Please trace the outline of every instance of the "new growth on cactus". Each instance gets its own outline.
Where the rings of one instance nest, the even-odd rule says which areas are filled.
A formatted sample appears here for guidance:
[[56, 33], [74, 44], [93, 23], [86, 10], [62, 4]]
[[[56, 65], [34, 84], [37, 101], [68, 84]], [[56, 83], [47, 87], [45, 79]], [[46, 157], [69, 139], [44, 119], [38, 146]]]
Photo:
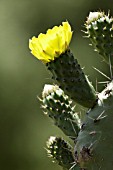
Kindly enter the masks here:
[[109, 12], [108, 15], [107, 14], [106, 16], [104, 12], [90, 12], [90, 13], [85, 24], [86, 30], [86, 32], [85, 32], [87, 36], [90, 39], [91, 43], [92, 47], [93, 45], [94, 50], [98, 52], [102, 57], [102, 58], [108, 62], [109, 60], [109, 56], [112, 56], [113, 52], [113, 18], [109, 16]]
[[[62, 25], [53, 27], [53, 28], [48, 30], [46, 34], [40, 34], [37, 38], [33, 37], [29, 42], [29, 47], [33, 55], [44, 63], [44, 64], [51, 73], [54, 81], [55, 85], [45, 84], [42, 94], [42, 99], [40, 99], [44, 113], [49, 117], [56, 126], [62, 130], [64, 134], [74, 141], [72, 146], [61, 137], [51, 136], [47, 142], [47, 147], [46, 147], [48, 156], [52, 157], [53, 161], [59, 164], [63, 169], [72, 170], [109, 170], [113, 169], [113, 139], [112, 134], [113, 128], [112, 124], [113, 120], [113, 81], [111, 80], [103, 91], [98, 94], [91, 83], [81, 67], [77, 60], [74, 56], [69, 47], [70, 42], [72, 37], [72, 32], [70, 24], [67, 22], [63, 22]], [[113, 20], [109, 13], [107, 16], [104, 12], [90, 12], [85, 25], [86, 30], [85, 32], [87, 36], [90, 40], [94, 50], [98, 52], [104, 60], [109, 61], [113, 54]], [[81, 119], [80, 112], [76, 112], [75, 102], [88, 109], [85, 115]]]
[[65, 95], [62, 89], [61, 89], [56, 85], [45, 85], [44, 88], [42, 95], [43, 100], [42, 98], [43, 107], [45, 111], [45, 115], [46, 114], [51, 118], [53, 119], [54, 124], [60, 128], [64, 133], [66, 135], [72, 138], [76, 135], [77, 135], [79, 131], [81, 126], [81, 122], [79, 118], [78, 113], [75, 112], [75, 108], [76, 107], [72, 106], [72, 102], [67, 95]]

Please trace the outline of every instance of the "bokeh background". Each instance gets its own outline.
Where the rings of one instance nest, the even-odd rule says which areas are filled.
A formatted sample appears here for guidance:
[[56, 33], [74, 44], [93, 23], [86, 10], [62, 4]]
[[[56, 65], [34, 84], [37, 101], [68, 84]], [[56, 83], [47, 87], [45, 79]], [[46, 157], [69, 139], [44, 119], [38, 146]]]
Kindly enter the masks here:
[[[85, 73], [89, 75], [90, 79], [96, 87], [96, 79], [99, 81], [107, 80], [94, 70], [92, 66], [99, 68], [106, 74], [110, 76], [108, 65], [104, 64], [99, 56], [89, 45], [89, 40], [83, 38], [84, 34], [80, 31], [84, 29], [84, 23], [90, 11], [94, 11], [99, 9], [107, 11], [110, 10], [113, 14], [113, 6], [109, 0], [45, 0], [0, 0], [0, 170], [53, 170], [51, 169], [58, 170], [62, 169], [58, 165], [51, 163], [51, 160], [46, 156], [45, 143], [50, 135], [62, 135], [62, 132], [54, 126], [52, 124], [51, 120], [45, 116], [40, 108], [40, 103], [37, 98], [37, 96], [41, 97], [41, 93], [44, 85], [51, 82], [50, 75], [42, 63], [37, 60], [30, 54], [30, 50], [28, 48], [28, 41], [33, 35], [37, 36], [41, 32], [45, 33], [48, 28], [51, 28], [55, 25], [59, 25], [63, 21], [68, 20], [71, 25], [74, 32], [72, 41], [70, 46], [72, 51], [78, 59], [81, 66], [85, 67]], [[98, 84], [98, 90], [102, 90], [103, 86]]]

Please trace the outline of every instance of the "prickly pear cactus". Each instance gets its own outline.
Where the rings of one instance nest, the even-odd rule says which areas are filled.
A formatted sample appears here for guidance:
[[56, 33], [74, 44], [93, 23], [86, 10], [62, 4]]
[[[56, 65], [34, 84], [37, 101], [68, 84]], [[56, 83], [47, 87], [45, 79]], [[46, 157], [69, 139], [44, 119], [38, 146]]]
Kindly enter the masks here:
[[104, 12], [90, 12], [89, 17], [88, 16], [87, 20], [85, 24], [86, 30], [86, 32], [85, 32], [87, 36], [90, 39], [91, 43], [92, 47], [93, 45], [94, 50], [98, 52], [103, 58], [104, 59], [108, 61], [109, 61], [109, 55], [110, 57], [113, 53], [113, 18], [109, 16], [109, 12], [106, 16]]
[[[72, 106], [72, 102], [67, 95], [64, 94], [63, 90], [58, 87], [59, 86], [49, 85], [45, 85], [42, 96], [43, 100], [42, 100], [44, 111], [45, 109], [45, 114], [46, 114], [53, 120], [54, 124], [60, 128], [65, 134], [66, 135], [71, 137], [69, 138], [73, 138], [79, 131], [81, 126], [81, 122], [79, 118], [78, 113], [75, 112], [75, 108], [76, 107]], [[73, 127], [72, 125], [73, 123]]]
[[[41, 34], [37, 37], [33, 37], [29, 42], [29, 47], [33, 55], [44, 63], [44, 64], [51, 73], [53, 79], [55, 83], [54, 85], [45, 85], [42, 94], [42, 99], [40, 99], [41, 104], [44, 112], [49, 118], [53, 120], [53, 124], [55, 125], [63, 131], [63, 133], [71, 139], [73, 144], [71, 145], [61, 137], [57, 137], [51, 136], [46, 144], [47, 152], [48, 156], [52, 158], [53, 162], [57, 163], [65, 170], [113, 170], [113, 139], [112, 135], [113, 129], [113, 112], [113, 81], [111, 80], [103, 91], [98, 94], [91, 83], [81, 67], [77, 60], [72, 53], [69, 47], [70, 42], [72, 37], [72, 32], [70, 24], [67, 22], [63, 22], [62, 25], [53, 27], [52, 29], [48, 29], [46, 34]], [[104, 12], [90, 12], [85, 23], [85, 27], [86, 29], [85, 33], [90, 40], [94, 50], [98, 52], [104, 60], [108, 63], [110, 62], [110, 70], [112, 70], [111, 62], [110, 61], [112, 57], [113, 53], [113, 20], [109, 13], [107, 16]], [[86, 114], [81, 116], [81, 111], [79, 112], [76, 111], [75, 103], [79, 104], [83, 107], [87, 108]]]
[[[76, 58], [75, 60], [74, 57], [72, 53], [69, 50], [64, 53], [60, 55], [60, 57], [56, 59], [52, 62], [49, 62], [47, 65], [48, 69], [52, 72], [53, 78], [54, 79], [57, 81], [60, 86], [64, 91], [67, 95], [68, 94], [71, 98], [72, 99], [78, 103], [83, 105], [84, 107], [88, 107], [88, 108], [92, 107], [95, 103], [96, 97], [96, 93], [94, 88], [88, 79], [87, 75], [86, 77], [82, 69], [78, 63]], [[73, 84], [76, 84], [76, 86], [73, 86]]]

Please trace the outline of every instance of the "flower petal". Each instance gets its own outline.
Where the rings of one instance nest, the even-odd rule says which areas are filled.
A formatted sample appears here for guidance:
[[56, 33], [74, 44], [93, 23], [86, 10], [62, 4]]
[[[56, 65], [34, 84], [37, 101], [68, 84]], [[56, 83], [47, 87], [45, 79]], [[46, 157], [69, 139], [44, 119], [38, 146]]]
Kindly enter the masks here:
[[29, 40], [29, 47], [30, 49], [32, 54], [37, 58], [45, 63], [53, 61], [57, 57], [58, 57], [67, 50], [68, 47], [71, 40], [72, 34], [71, 28], [68, 22], [62, 22], [62, 26], [61, 24], [58, 28], [58, 26], [54, 26], [52, 29], [48, 29], [46, 34], [40, 33], [38, 37], [39, 38], [34, 37], [33, 36], [31, 40]]

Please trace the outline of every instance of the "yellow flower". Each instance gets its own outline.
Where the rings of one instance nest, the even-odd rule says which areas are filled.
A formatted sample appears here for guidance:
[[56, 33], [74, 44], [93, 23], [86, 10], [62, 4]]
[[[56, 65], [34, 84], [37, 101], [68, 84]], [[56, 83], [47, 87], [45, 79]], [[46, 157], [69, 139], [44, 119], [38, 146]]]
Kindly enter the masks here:
[[30, 49], [32, 54], [37, 58], [45, 63], [46, 63], [50, 62], [54, 60], [67, 50], [68, 47], [71, 40], [72, 34], [71, 27], [68, 22], [62, 22], [62, 26], [61, 24], [58, 28], [58, 26], [54, 26], [52, 29], [48, 29], [46, 34], [44, 34], [40, 33], [37, 39], [35, 36], [30, 39], [29, 42], [29, 47]]

